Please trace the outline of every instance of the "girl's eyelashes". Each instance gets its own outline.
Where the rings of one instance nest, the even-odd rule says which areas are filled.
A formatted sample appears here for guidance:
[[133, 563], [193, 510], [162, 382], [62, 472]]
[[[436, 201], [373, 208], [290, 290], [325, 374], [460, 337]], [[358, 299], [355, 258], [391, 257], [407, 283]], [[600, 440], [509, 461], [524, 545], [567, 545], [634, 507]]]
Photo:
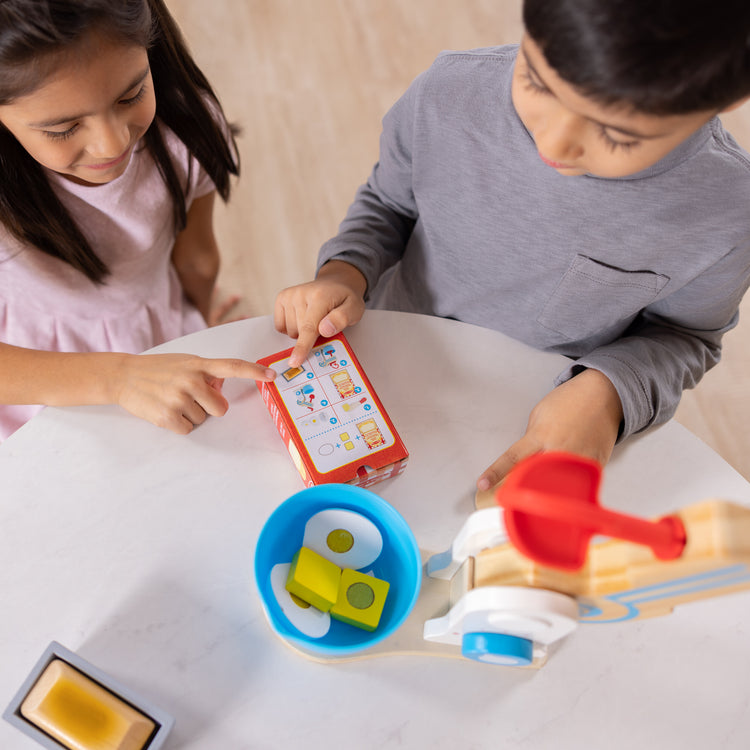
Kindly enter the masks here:
[[78, 124], [76, 124], [64, 131], [43, 131], [46, 136], [52, 140], [65, 140], [71, 137], [79, 127]]
[[143, 84], [137, 93], [132, 97], [120, 100], [119, 104], [127, 106], [131, 106], [138, 103], [144, 98], [146, 91], [146, 86], [147, 85]]
[[[63, 141], [73, 136], [79, 126], [78, 122], [64, 131], [43, 131], [46, 136], [52, 140]], [[118, 104], [128, 107], [136, 104], [143, 100], [146, 92], [146, 86], [144, 83], [136, 94], [131, 97], [119, 100]]]

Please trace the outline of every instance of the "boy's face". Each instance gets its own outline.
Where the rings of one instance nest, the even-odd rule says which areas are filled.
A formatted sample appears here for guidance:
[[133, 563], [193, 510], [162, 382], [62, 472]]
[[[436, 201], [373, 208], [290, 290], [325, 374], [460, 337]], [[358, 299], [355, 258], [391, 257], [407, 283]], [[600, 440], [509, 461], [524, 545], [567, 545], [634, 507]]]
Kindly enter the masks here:
[[558, 76], [547, 63], [540, 49], [529, 36], [524, 35], [515, 66], [512, 83], [512, 98], [517, 114], [533, 138], [543, 162], [565, 176], [589, 174], [600, 177], [614, 178], [632, 175], [656, 163], [711, 119], [717, 112], [703, 112], [680, 115], [657, 116], [640, 113], [627, 108], [603, 106], [584, 96]]
[[93, 35], [61, 62], [39, 88], [27, 95], [0, 107], [0, 120], [34, 159], [47, 168], [82, 184], [94, 185], [107, 183], [124, 174], [136, 143], [150, 126], [155, 114], [155, 99], [147, 52], [143, 47], [116, 44]]

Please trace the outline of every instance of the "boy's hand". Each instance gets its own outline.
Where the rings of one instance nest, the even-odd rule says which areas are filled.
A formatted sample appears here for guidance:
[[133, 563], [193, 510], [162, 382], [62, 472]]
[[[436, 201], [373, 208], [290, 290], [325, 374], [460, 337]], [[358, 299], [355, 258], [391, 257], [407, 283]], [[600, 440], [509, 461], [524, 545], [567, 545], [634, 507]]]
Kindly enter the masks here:
[[224, 379], [233, 377], [267, 381], [273, 380], [276, 375], [274, 371], [257, 364], [238, 359], [208, 359], [186, 354], [156, 354], [152, 355], [124, 355], [117, 369], [112, 403], [117, 403], [131, 413], [152, 423], [180, 434], [187, 434], [196, 426], [203, 423], [208, 415], [221, 416], [228, 410], [228, 402], [221, 392]]
[[274, 313], [275, 326], [278, 331], [298, 339], [288, 363], [293, 367], [299, 366], [309, 354], [319, 335], [329, 337], [358, 322], [365, 310], [364, 296], [366, 289], [366, 282], [363, 275], [353, 266], [342, 261], [329, 261], [320, 270], [314, 281], [284, 289], [277, 296]]
[[621, 402], [616, 390], [610, 380], [598, 370], [587, 369], [554, 389], [535, 406], [531, 413], [526, 432], [522, 438], [515, 443], [481, 475], [477, 482], [479, 492], [490, 490], [501, 481], [518, 461], [532, 454], [543, 451], [565, 451], [594, 459], [604, 466], [609, 459], [616, 441], [623, 415]]

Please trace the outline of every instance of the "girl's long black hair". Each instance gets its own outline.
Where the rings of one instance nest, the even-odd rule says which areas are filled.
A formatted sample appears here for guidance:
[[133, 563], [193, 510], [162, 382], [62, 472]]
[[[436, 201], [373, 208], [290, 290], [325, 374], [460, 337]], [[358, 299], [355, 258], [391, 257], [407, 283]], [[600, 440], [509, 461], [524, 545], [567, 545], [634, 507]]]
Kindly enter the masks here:
[[[173, 18], [162, 0], [5, 0], [0, 3], [0, 105], [30, 93], [41, 85], [59, 56], [92, 31], [101, 31], [114, 39], [147, 47], [156, 100], [156, 117], [143, 139], [154, 159], [172, 198], [176, 231], [186, 226], [186, 186], [181, 185], [156, 121], [170, 128], [204, 167], [224, 201], [230, 196], [230, 177], [240, 172], [234, 136], [215, 119], [221, 108], [214, 91], [192, 57]], [[53, 190], [40, 164], [34, 160], [3, 125], [0, 123], [0, 221], [16, 238], [72, 265], [95, 283], [102, 283], [109, 272]]]

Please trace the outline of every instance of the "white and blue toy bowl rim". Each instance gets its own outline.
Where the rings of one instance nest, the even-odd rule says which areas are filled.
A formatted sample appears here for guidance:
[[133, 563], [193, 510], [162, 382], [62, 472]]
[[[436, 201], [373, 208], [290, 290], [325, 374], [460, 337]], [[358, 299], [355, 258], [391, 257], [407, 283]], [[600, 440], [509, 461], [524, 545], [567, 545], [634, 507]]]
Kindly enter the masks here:
[[[267, 619], [276, 633], [291, 644], [321, 655], [334, 657], [357, 653], [382, 641], [394, 632], [409, 615], [419, 595], [422, 573], [421, 555], [414, 535], [405, 520], [389, 503], [370, 491], [355, 486], [340, 484], [324, 484], [305, 489], [290, 497], [275, 509], [262, 528], [255, 550], [255, 580]], [[378, 627], [372, 633], [333, 619], [328, 633], [320, 638], [310, 637], [293, 626], [284, 614], [271, 588], [270, 571], [276, 564], [290, 562], [302, 544], [305, 525], [313, 515], [330, 508], [344, 509], [359, 513], [375, 524], [383, 538], [383, 549], [377, 560], [364, 571], [389, 582], [390, 587]]]

